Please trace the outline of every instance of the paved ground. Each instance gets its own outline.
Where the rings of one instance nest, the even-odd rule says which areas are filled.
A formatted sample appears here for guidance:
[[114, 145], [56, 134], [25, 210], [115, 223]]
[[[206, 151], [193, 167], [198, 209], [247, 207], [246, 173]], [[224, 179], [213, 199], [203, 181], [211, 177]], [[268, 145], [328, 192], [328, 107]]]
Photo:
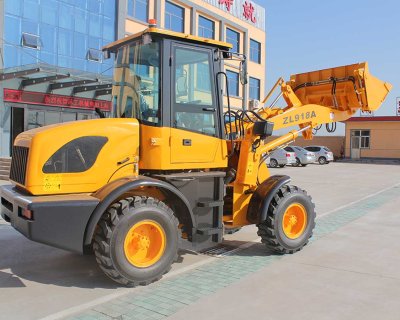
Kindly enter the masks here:
[[312, 195], [317, 207], [318, 221], [313, 243], [299, 253], [289, 256], [275, 256], [265, 251], [255, 235], [255, 227], [248, 227], [228, 238], [227, 243], [243, 249], [221, 259], [185, 253], [181, 263], [176, 264], [169, 276], [151, 286], [131, 289], [117, 288], [100, 273], [92, 257], [83, 257], [29, 242], [6, 225], [0, 225], [0, 319], [38, 319], [42, 317], [49, 319], [67, 318], [78, 319], [160, 319], [168, 316], [172, 319], [186, 319], [189, 313], [192, 319], [219, 319], [225, 317], [232, 319], [343, 319], [399, 319], [400, 309], [398, 298], [400, 294], [400, 243], [396, 241], [400, 224], [400, 171], [398, 166], [336, 163], [325, 166], [314, 165], [303, 168], [274, 169], [272, 173], [285, 173], [293, 177], [293, 183], [305, 189]]

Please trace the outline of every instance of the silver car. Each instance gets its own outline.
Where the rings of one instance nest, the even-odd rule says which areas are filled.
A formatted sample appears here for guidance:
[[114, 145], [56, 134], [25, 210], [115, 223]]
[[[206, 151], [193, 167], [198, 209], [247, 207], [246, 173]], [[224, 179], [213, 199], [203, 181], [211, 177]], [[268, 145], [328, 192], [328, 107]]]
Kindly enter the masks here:
[[274, 151], [273, 151], [270, 156], [267, 160], [267, 165], [272, 168], [281, 167], [283, 167], [287, 165], [292, 165], [296, 163], [296, 157], [294, 152], [288, 152], [283, 149], [278, 149]]
[[311, 163], [315, 162], [316, 160], [316, 156], [314, 153], [307, 150], [301, 147], [297, 146], [288, 146], [283, 149], [289, 152], [294, 152], [296, 155], [296, 163], [292, 165], [295, 166], [300, 166], [300, 165], [304, 167]]
[[314, 152], [316, 156], [316, 158], [319, 164], [323, 165], [324, 164], [329, 164], [329, 162], [334, 161], [334, 157], [332, 152], [331, 151], [331, 150], [324, 146], [308, 146], [304, 148], [309, 151]]

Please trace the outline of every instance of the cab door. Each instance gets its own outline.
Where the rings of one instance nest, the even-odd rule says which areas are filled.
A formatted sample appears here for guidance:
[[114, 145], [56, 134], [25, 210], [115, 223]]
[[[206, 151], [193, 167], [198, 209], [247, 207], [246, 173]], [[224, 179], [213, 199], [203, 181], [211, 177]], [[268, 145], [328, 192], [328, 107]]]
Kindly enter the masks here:
[[[223, 153], [225, 141], [221, 139], [221, 129], [219, 123], [219, 111], [217, 105], [212, 55], [212, 49], [200, 48], [194, 46], [172, 43], [171, 50], [171, 104], [171, 163], [202, 163], [202, 167], [211, 167], [215, 166], [215, 162], [225, 161]], [[208, 162], [211, 166], [203, 165]]]

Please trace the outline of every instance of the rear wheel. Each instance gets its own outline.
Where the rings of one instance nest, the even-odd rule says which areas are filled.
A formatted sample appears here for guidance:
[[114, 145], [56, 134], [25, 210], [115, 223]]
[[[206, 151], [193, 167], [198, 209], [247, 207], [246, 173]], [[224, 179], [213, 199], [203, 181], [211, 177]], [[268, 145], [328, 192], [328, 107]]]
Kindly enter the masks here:
[[327, 159], [326, 158], [321, 156], [318, 160], [319, 164], [322, 165], [327, 164]]
[[99, 222], [94, 239], [93, 247], [98, 264], [105, 274], [113, 280], [127, 286], [146, 285], [157, 280], [170, 269], [171, 265], [177, 258], [178, 246], [178, 221], [170, 208], [161, 201], [148, 197], [131, 197], [116, 202], [108, 209]]
[[315, 206], [312, 202], [311, 197], [307, 195], [305, 191], [295, 186], [290, 186], [286, 185], [279, 189], [270, 204], [268, 211], [267, 219], [258, 225], [258, 234], [261, 238], [263, 243], [270, 249], [280, 254], [289, 253], [293, 253], [300, 250], [305, 246], [312, 235], [313, 230], [315, 226]]
[[269, 166], [272, 168], [274, 168], [278, 167], [278, 163], [276, 159], [271, 159], [270, 162]]

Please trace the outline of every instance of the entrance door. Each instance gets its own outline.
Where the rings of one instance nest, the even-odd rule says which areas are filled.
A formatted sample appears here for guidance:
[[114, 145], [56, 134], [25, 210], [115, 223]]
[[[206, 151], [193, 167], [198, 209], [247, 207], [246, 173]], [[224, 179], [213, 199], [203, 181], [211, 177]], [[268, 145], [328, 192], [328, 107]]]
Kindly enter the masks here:
[[360, 159], [361, 140], [360, 131], [361, 130], [352, 130], [351, 133], [351, 155], [350, 153], [351, 159]]
[[213, 66], [211, 50], [205, 49], [201, 49], [191, 46], [176, 44], [172, 44], [172, 55], [173, 59], [171, 77], [171, 102], [172, 112], [171, 119], [172, 123], [171, 134], [171, 163], [209, 163], [214, 161], [216, 156], [217, 151], [221, 144], [218, 121], [218, 109], [216, 104], [213, 71]]
[[17, 136], [18, 135], [24, 131], [24, 108], [17, 107], [13, 107], [11, 108], [12, 112], [12, 119], [11, 124], [12, 122], [11, 129], [11, 145], [12, 147], [14, 141]]

